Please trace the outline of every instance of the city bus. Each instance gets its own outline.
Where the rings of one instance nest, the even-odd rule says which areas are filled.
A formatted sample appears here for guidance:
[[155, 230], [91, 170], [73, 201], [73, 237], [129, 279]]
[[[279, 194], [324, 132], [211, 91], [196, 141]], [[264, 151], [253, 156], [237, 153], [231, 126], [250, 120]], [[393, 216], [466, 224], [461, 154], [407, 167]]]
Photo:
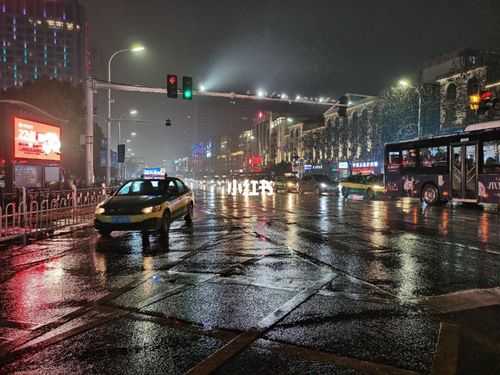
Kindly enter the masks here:
[[385, 145], [385, 191], [388, 196], [397, 197], [411, 197], [418, 198], [430, 205], [449, 201], [473, 203], [500, 203], [500, 121], [493, 121], [468, 126], [463, 132], [457, 134], [418, 139]]

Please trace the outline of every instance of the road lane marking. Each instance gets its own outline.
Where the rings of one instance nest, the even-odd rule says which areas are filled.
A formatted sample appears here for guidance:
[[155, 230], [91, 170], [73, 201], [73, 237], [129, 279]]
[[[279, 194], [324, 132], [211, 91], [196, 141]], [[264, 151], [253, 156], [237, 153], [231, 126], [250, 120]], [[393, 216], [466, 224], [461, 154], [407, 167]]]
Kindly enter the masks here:
[[343, 356], [328, 352], [307, 348], [285, 343], [277, 342], [270, 340], [262, 339], [261, 342], [263, 342], [262, 348], [270, 350], [279, 353], [283, 353], [288, 356], [296, 358], [303, 361], [315, 362], [335, 365], [360, 371], [364, 373], [376, 375], [419, 375], [419, 373], [414, 371], [398, 368], [383, 364]]
[[447, 323], [441, 323], [438, 339], [437, 348], [434, 357], [432, 366], [431, 375], [455, 375], [457, 371], [458, 361], [458, 356], [460, 336], [460, 327], [456, 325]]
[[35, 344], [21, 347], [0, 356], [0, 367], [17, 360], [22, 356], [26, 354], [39, 351], [65, 340], [83, 333], [124, 316], [130, 313], [126, 311], [116, 311], [106, 316], [93, 320], [88, 323], [78, 326], [36, 343]]
[[474, 289], [450, 293], [448, 294], [433, 296], [423, 298], [416, 300], [420, 304], [427, 305], [437, 312], [443, 314], [491, 306], [500, 305], [500, 287], [484, 289]]
[[202, 375], [211, 374], [230, 360], [248, 347], [262, 335], [288, 316], [291, 312], [307, 301], [313, 296], [322, 288], [333, 280], [337, 276], [333, 274], [322, 279], [313, 286], [302, 291], [258, 322], [256, 326], [247, 331], [242, 333], [211, 355], [186, 372], [189, 375]]
[[[67, 314], [57, 318], [53, 321], [36, 327], [28, 334], [0, 346], [0, 358], [12, 352], [16, 349], [26, 345], [30, 342], [71, 321], [84, 315], [99, 305], [104, 305], [110, 301], [132, 290], [151, 279], [158, 272], [144, 271], [142, 275], [129, 283], [123, 287], [118, 289], [79, 308]], [[207, 241], [192, 251], [186, 254], [174, 262], [170, 264], [162, 270], [168, 270], [199, 253], [204, 249], [213, 246], [213, 241]], [[222, 235], [216, 236], [221, 237]]]

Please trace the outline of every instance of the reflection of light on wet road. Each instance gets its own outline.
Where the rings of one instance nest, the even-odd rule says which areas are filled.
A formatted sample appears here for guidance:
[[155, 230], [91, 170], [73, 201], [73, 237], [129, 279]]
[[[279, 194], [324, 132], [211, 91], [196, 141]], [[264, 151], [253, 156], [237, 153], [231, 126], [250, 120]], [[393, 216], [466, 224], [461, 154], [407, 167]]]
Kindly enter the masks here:
[[438, 231], [440, 235], [447, 236], [449, 233], [449, 211], [447, 210], [443, 210], [439, 221], [438, 227]]
[[143, 259], [143, 267], [144, 271], [150, 271], [154, 270], [154, 261], [153, 257], [149, 256], [145, 256]]
[[400, 262], [398, 270], [400, 282], [401, 283], [398, 292], [398, 296], [402, 299], [414, 297], [420, 270], [414, 254], [417, 250], [415, 247], [418, 242], [417, 237], [410, 233], [408, 233], [401, 236], [398, 241], [399, 242], [398, 247], [402, 248], [399, 257]]
[[486, 243], [489, 241], [490, 229], [489, 216], [487, 213], [483, 213], [480, 218], [478, 232], [479, 240], [484, 243]]

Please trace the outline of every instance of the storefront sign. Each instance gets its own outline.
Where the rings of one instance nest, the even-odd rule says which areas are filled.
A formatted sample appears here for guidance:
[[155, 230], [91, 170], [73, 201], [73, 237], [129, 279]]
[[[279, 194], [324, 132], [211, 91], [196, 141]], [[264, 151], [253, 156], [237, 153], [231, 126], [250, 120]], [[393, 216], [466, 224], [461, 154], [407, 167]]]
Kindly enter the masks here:
[[338, 167], [340, 169], [349, 169], [349, 165], [348, 162], [339, 162]]
[[14, 118], [14, 159], [24, 159], [48, 161], [61, 161], [61, 139], [60, 134], [61, 132], [59, 127], [22, 119]]
[[368, 162], [354, 162], [352, 165], [353, 168], [377, 168], [379, 165], [380, 164], [376, 161], [372, 161]]

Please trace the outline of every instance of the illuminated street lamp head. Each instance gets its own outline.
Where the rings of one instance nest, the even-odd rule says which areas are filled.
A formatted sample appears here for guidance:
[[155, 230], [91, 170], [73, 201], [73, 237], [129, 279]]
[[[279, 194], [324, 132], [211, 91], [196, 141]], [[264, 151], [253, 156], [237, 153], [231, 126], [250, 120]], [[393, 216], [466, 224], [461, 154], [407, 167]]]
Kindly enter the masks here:
[[265, 91], [261, 89], [257, 90], [257, 95], [260, 99], [261, 98], [265, 96]]
[[132, 132], [131, 135], [133, 137], [137, 136], [137, 133], [136, 132]]
[[129, 50], [134, 53], [138, 53], [144, 51], [145, 49], [145, 47], [141, 45], [136, 45], [134, 46]]
[[288, 95], [286, 93], [282, 93], [281, 95], [281, 99], [288, 99]]
[[302, 100], [301, 99], [301, 96], [299, 95], [297, 95], [295, 100], [298, 101]]
[[287, 118], [287, 122], [289, 123], [293, 123], [294, 119], [293, 121], [293, 118]]
[[405, 88], [410, 88], [411, 86], [411, 84], [409, 80], [405, 79], [401, 79], [399, 82], [399, 86], [402, 88], [407, 89]]
[[130, 115], [132, 116], [136, 116], [138, 114], [138, 110], [134, 109], [131, 109], [129, 112]]
[[206, 90], [206, 88], [202, 83], [199, 87], [199, 91], [201, 92], [205, 92]]

